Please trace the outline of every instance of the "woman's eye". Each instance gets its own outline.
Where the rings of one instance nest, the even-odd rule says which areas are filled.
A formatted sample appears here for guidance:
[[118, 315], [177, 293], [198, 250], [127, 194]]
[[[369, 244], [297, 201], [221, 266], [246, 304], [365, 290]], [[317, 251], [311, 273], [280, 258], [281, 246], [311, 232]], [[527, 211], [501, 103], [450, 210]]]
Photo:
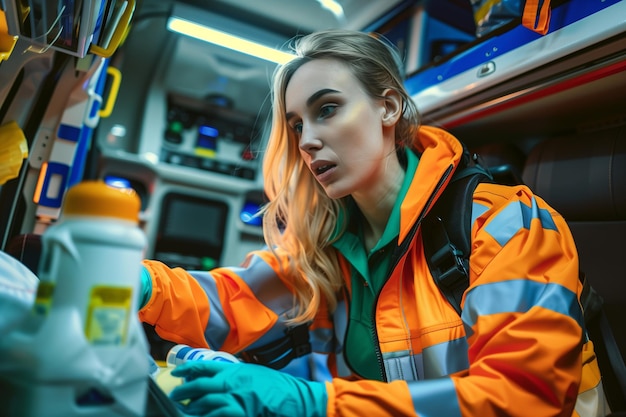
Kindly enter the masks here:
[[298, 123], [293, 123], [292, 126], [291, 126], [295, 133], [300, 134], [302, 133], [302, 123], [300, 122], [296, 122]]
[[320, 107], [319, 114], [320, 118], [325, 118], [333, 114], [337, 106], [333, 104], [328, 104]]

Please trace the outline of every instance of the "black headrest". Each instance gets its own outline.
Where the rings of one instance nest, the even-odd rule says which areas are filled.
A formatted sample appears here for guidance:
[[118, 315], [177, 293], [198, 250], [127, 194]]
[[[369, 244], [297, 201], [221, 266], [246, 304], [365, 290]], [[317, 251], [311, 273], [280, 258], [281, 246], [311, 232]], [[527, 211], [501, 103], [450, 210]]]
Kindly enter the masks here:
[[597, 221], [626, 220], [626, 125], [601, 131], [547, 139], [534, 147], [528, 157], [523, 173], [523, 180], [538, 195], [544, 199], [569, 221]]

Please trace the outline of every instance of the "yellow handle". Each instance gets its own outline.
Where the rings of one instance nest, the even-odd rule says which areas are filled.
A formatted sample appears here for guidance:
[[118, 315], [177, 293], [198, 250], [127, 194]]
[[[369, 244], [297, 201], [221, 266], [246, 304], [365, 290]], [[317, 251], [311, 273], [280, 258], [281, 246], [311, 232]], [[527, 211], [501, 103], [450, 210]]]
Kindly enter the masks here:
[[23, 132], [15, 120], [0, 126], [0, 185], [4, 185], [7, 181], [18, 177], [24, 159], [28, 157], [28, 144]]
[[107, 69], [107, 74], [111, 76], [112, 80], [110, 89], [109, 94], [105, 106], [98, 113], [100, 118], [105, 118], [110, 116], [117, 98], [118, 93], [121, 82], [121, 72], [117, 68], [108, 66]]
[[0, 9], [0, 62], [9, 58], [17, 41], [18, 37], [16, 36], [9, 35], [5, 12]]
[[89, 48], [89, 52], [106, 58], [112, 55], [125, 37], [130, 26], [130, 22], [134, 12], [136, 0], [128, 0], [128, 4], [122, 15], [119, 23], [117, 26], [109, 44], [105, 49], [92, 43]]

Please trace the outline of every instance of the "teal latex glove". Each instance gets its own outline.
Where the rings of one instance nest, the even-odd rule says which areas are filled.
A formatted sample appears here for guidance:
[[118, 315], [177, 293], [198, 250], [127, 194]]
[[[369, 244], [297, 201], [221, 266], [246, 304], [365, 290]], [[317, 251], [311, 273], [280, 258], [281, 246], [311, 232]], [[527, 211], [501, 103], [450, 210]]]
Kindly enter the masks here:
[[145, 266], [142, 266], [141, 275], [139, 297], [139, 301], [138, 305], [139, 309], [143, 308], [147, 303], [150, 299], [152, 294], [152, 282], [151, 277], [148, 271]]
[[256, 364], [223, 362], [217, 361], [189, 361], [175, 368], [170, 375], [184, 378], [185, 382], [169, 393], [172, 400], [180, 402], [190, 401], [180, 407], [185, 414], [207, 417], [271, 416], [288, 417], [326, 417], [327, 398], [325, 383], [309, 381]]

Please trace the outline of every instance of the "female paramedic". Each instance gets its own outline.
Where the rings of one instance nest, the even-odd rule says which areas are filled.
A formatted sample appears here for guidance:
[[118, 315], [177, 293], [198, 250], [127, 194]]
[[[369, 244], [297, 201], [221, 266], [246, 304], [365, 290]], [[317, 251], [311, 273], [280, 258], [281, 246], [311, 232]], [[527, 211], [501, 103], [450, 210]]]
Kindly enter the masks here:
[[[397, 53], [382, 39], [360, 32], [334, 30], [310, 34], [296, 41], [297, 57], [276, 70], [273, 87], [273, 122], [264, 162], [264, 185], [269, 201], [262, 212], [267, 249], [253, 252], [240, 267], [222, 267], [206, 272], [188, 271], [145, 260], [140, 320], [154, 325], [161, 337], [176, 342], [238, 354], [247, 360], [237, 364], [206, 361], [187, 362], [171, 372], [186, 381], [170, 393], [186, 414], [208, 416], [557, 416], [604, 416], [604, 399], [592, 345], [586, 337], [579, 300], [578, 258], [572, 237], [563, 218], [525, 186], [479, 185], [473, 196], [471, 240], [470, 285], [464, 295], [460, 317], [435, 285], [424, 256], [420, 221], [445, 188], [464, 151], [461, 143], [442, 129], [419, 125], [417, 108], [405, 91]], [[327, 352], [332, 381], [307, 381], [274, 369], [298, 352], [303, 331], [314, 352]]]

